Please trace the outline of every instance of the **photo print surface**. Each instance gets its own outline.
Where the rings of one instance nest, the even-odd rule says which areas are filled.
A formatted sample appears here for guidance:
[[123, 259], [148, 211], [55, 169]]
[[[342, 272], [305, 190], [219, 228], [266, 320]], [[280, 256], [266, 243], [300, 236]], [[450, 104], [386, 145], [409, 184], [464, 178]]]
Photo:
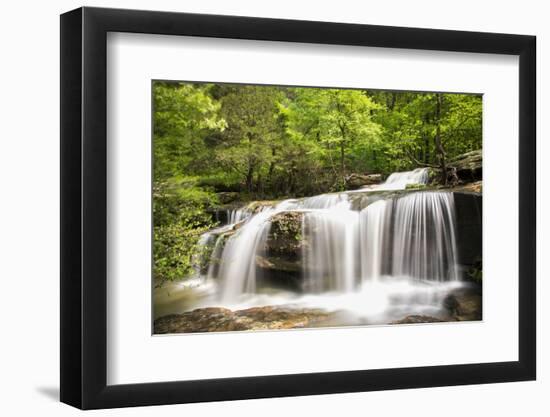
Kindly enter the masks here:
[[153, 164], [153, 334], [247, 331], [471, 321], [482, 320], [482, 95], [474, 94], [277, 86], [175, 81], [152, 81]]

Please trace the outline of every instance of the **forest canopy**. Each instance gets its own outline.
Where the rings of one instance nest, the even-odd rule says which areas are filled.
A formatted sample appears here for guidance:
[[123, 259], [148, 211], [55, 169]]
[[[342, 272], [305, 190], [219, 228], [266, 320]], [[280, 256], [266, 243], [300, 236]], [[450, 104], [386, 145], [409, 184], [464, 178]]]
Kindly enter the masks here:
[[482, 149], [482, 99], [480, 95], [383, 91], [356, 89], [315, 88], [154, 81], [153, 86], [153, 134], [154, 166], [153, 181], [155, 278], [162, 280], [178, 279], [190, 271], [193, 262], [194, 248], [201, 233], [216, 225], [209, 210], [221, 204], [220, 193], [238, 193], [239, 201], [307, 196], [349, 189], [349, 180], [352, 174], [380, 174], [385, 177], [392, 172], [409, 170], [420, 167], [431, 167], [441, 173], [440, 183], [447, 183], [447, 162], [466, 152]]

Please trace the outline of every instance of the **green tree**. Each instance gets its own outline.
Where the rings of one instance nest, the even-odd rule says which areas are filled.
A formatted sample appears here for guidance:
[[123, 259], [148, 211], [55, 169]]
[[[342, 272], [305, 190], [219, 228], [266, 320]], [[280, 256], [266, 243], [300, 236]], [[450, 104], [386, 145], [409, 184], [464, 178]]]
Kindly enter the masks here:
[[[287, 113], [289, 131], [292, 137], [315, 143], [320, 147], [312, 146], [312, 153], [326, 159], [336, 178], [337, 182], [341, 188], [345, 186], [348, 169], [348, 165], [355, 157], [349, 151], [353, 149], [360, 154], [376, 147], [380, 136], [381, 128], [372, 118], [372, 114], [379, 107], [368, 96], [364, 91], [355, 90], [297, 88], [296, 93], [296, 98], [289, 106]], [[369, 167], [363, 167], [364, 171]]]
[[207, 160], [209, 151], [205, 144], [204, 139], [207, 134], [218, 131], [223, 131], [226, 125], [224, 120], [219, 116], [220, 104], [211, 98], [208, 94], [208, 85], [194, 85], [186, 83], [173, 83], [155, 82], [153, 86], [154, 110], [153, 118], [154, 152], [154, 181], [162, 181], [174, 176], [199, 170], [202, 165], [201, 161]]
[[433, 167], [441, 171], [441, 183], [447, 182], [447, 162], [454, 157], [470, 150], [480, 149], [482, 144], [481, 132], [482, 96], [458, 94], [430, 93], [394, 93], [379, 92], [371, 94], [375, 100], [384, 107], [376, 113], [375, 120], [383, 126], [383, 139], [389, 171], [403, 170], [421, 166]]
[[277, 121], [277, 103], [281, 95], [278, 89], [270, 87], [248, 86], [243, 86], [223, 97], [221, 101], [222, 105], [221, 113], [227, 124], [227, 128], [224, 132], [222, 145], [218, 148], [217, 159], [225, 168], [236, 172], [243, 177], [246, 189], [250, 193], [263, 186], [264, 167], [272, 165], [276, 147], [274, 145], [279, 128]]

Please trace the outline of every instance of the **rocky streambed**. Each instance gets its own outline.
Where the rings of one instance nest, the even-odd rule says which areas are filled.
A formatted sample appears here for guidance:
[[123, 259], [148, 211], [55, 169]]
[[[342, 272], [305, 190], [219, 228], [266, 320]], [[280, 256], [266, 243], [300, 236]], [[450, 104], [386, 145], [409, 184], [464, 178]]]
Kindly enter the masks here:
[[154, 334], [181, 333], [239, 331], [258, 330], [291, 329], [313, 327], [320, 325], [326, 325], [331, 319], [331, 314], [319, 309], [297, 309], [280, 306], [267, 306], [263, 307], [256, 307], [235, 311], [219, 307], [201, 308], [181, 314], [167, 315], [154, 321]]
[[234, 310], [221, 307], [211, 307], [199, 308], [179, 314], [169, 314], [156, 319], [154, 323], [154, 334], [165, 334], [240, 331], [290, 329], [297, 329], [323, 327], [340, 327], [354, 325], [390, 325], [469, 321], [482, 320], [482, 312], [481, 287], [475, 284], [470, 284], [451, 291], [445, 296], [437, 313], [433, 315], [423, 314], [404, 314], [399, 318], [382, 320], [378, 319], [371, 319], [355, 315], [345, 310], [330, 311], [318, 308], [302, 308], [291, 305], [273, 305]]

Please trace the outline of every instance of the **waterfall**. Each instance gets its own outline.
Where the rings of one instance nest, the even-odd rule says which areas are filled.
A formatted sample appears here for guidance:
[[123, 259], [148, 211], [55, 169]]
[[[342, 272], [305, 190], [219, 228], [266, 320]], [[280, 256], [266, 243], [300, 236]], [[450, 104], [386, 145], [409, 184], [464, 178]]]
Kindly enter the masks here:
[[412, 171], [400, 172], [394, 172], [388, 177], [384, 183], [371, 187], [371, 189], [380, 190], [400, 190], [405, 189], [407, 185], [416, 184], [427, 184], [429, 180], [428, 169], [426, 168], [418, 168]]
[[220, 232], [217, 236], [212, 250], [210, 254], [210, 260], [206, 276], [207, 280], [211, 280], [217, 277], [219, 269], [220, 261], [222, 256], [224, 245], [224, 237], [223, 233], [231, 227], [226, 227], [220, 230]]
[[302, 201], [297, 203], [299, 207], [306, 209], [331, 209], [329, 208], [337, 207], [349, 209], [349, 201], [348, 196], [344, 193], [340, 193], [336, 194], [324, 194], [306, 198]]
[[293, 200], [286, 200], [273, 207], [262, 207], [259, 212], [253, 215], [236, 231], [234, 236], [230, 237], [222, 250], [218, 277], [222, 282], [221, 296], [222, 300], [230, 302], [236, 300], [243, 294], [256, 292], [257, 276], [256, 257], [263, 250], [268, 236], [271, 224], [270, 219], [276, 214], [296, 206]]
[[269, 230], [270, 223], [267, 221], [272, 210], [264, 210], [253, 217], [236, 232], [237, 236], [231, 237], [227, 242], [223, 250], [221, 263], [219, 271], [219, 277], [222, 282], [222, 299], [228, 301], [238, 298], [243, 293], [254, 293], [256, 289], [256, 255], [260, 246], [266, 241]]
[[335, 205], [330, 209], [311, 210], [304, 215], [303, 235], [306, 242], [303, 252], [303, 270], [306, 291], [315, 292], [334, 291], [351, 292], [361, 283], [378, 281], [383, 276], [399, 278], [410, 278], [426, 281], [446, 281], [458, 279], [456, 270], [457, 252], [455, 240], [455, 224], [454, 203], [452, 193], [442, 192], [416, 192], [409, 195], [376, 201], [359, 212], [354, 211], [342, 204]]
[[[195, 278], [201, 278], [203, 266], [210, 259], [210, 255], [207, 253], [209, 246], [215, 242], [216, 237], [214, 228], [214, 230], [205, 233], [201, 235], [197, 244], [199, 251], [194, 255], [192, 260]], [[209, 269], [211, 264], [209, 263]]]
[[235, 224], [245, 220], [250, 217], [252, 213], [251, 213], [246, 207], [235, 210], [228, 210], [227, 216], [228, 222], [228, 224]]
[[[304, 292], [314, 294], [329, 292], [355, 293], [367, 284], [405, 279], [429, 282], [458, 281], [454, 201], [452, 192], [416, 191], [408, 193], [367, 197], [380, 199], [369, 204], [360, 211], [353, 208], [354, 191], [319, 195], [300, 199], [285, 200], [276, 205], [254, 210], [245, 207], [228, 213], [229, 224], [203, 235], [200, 243], [211, 248], [211, 261], [206, 272], [206, 277], [218, 283], [221, 301], [231, 303], [239, 301], [243, 295], [256, 293], [263, 287], [257, 264], [257, 255], [263, 256], [270, 231], [272, 217], [281, 212], [289, 211], [302, 213], [300, 262], [302, 267], [300, 281]], [[428, 182], [427, 169], [418, 169], [413, 171], [393, 174], [380, 187], [384, 189], [406, 188], [406, 184]]]
[[383, 273], [384, 257], [388, 255], [387, 246], [390, 242], [390, 232], [389, 228], [391, 219], [391, 210], [392, 206], [391, 201], [385, 200], [380, 200], [371, 204], [360, 212], [360, 242], [359, 240], [360, 251], [361, 280], [365, 281], [369, 280], [378, 281]]
[[[320, 292], [330, 290], [349, 292], [355, 289], [357, 282], [356, 260], [358, 255], [357, 250], [359, 213], [350, 209], [350, 204], [345, 198], [338, 201], [332, 198], [333, 207], [309, 211], [304, 214], [302, 229], [302, 233], [308, 244], [304, 248], [302, 255], [303, 262], [304, 288], [311, 292]], [[331, 197], [327, 197], [325, 202], [319, 205], [330, 207]]]
[[453, 194], [446, 192], [419, 192], [399, 198], [395, 203], [395, 217], [393, 225], [393, 262], [392, 269], [393, 275], [414, 277], [428, 280], [443, 281], [458, 279], [456, 268], [457, 256], [455, 233], [455, 218]]

